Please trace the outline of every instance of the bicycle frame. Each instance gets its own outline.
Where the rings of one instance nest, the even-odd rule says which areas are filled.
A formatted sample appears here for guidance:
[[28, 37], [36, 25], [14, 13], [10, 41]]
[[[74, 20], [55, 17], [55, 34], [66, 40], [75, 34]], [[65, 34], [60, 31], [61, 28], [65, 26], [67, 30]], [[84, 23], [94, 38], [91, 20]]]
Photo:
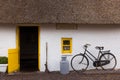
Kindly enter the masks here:
[[[88, 51], [86, 47], [83, 55], [86, 55], [89, 59], [94, 62], [95, 60], [99, 60], [99, 57], [100, 57], [100, 53], [101, 55], [103, 54], [101, 50], [99, 50], [99, 52], [98, 52], [98, 56], [96, 57], [93, 54], [91, 54], [92, 53]], [[92, 58], [90, 56], [92, 56]], [[89, 53], [87, 54], [87, 53]], [[88, 54], [90, 54], [88, 55]], [[91, 55], [89, 56], [89, 55]], [[93, 59], [93, 58], [95, 58]]]

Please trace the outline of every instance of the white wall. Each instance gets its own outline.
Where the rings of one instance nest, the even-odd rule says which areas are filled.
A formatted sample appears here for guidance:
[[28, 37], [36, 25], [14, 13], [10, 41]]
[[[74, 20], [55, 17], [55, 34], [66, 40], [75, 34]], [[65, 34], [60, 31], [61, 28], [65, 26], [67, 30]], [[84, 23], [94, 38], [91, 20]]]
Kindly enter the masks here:
[[8, 24], [0, 24], [0, 56], [8, 56], [8, 49], [11, 48], [15, 48], [16, 46], [16, 27], [14, 25]]
[[[93, 47], [100, 45], [105, 47], [105, 49], [110, 49], [112, 53], [114, 53], [117, 59], [117, 65], [116, 69], [119, 69], [120, 67], [120, 32], [120, 25], [79, 25], [77, 30], [56, 30], [56, 25], [54, 24], [41, 24], [40, 31], [40, 65], [41, 71], [43, 71], [45, 70], [45, 66], [44, 66], [46, 58], [46, 48], [45, 43], [48, 42], [48, 60], [49, 70], [52, 71], [56, 71], [60, 69], [60, 62], [62, 54], [61, 53], [61, 38], [64, 37], [72, 38], [73, 43], [73, 47], [72, 56], [69, 56], [68, 58], [69, 62], [73, 56], [74, 55], [80, 52], [83, 52], [82, 44], [83, 45], [87, 43], [90, 43], [92, 46], [88, 49], [95, 55], [97, 55], [98, 50], [97, 50]], [[6, 24], [0, 24], [0, 56], [8, 56], [8, 49], [11, 48], [16, 48], [16, 25]], [[93, 68], [93, 66], [91, 65], [89, 65], [89, 69]], [[89, 63], [92, 64], [92, 62]], [[71, 70], [71, 67], [70, 68]]]
[[[69, 62], [73, 56], [74, 55], [80, 53], [78, 52], [83, 52], [83, 50], [82, 46], [87, 43], [91, 44], [92, 46], [88, 49], [95, 55], [97, 55], [98, 50], [97, 50], [93, 47], [98, 46], [104, 46], [106, 51], [107, 50], [110, 49], [112, 53], [116, 56], [117, 60], [117, 65], [116, 69], [120, 68], [120, 25], [78, 25], [78, 29], [76, 30], [56, 30], [56, 25], [54, 24], [41, 24], [40, 35], [40, 51], [41, 67], [41, 71], [43, 71], [45, 70], [45, 66], [44, 66], [46, 58], [46, 48], [45, 43], [48, 42], [48, 66], [50, 71], [56, 71], [60, 69], [60, 65], [61, 55], [61, 38], [64, 37], [72, 38], [73, 43], [73, 47], [72, 56], [69, 56], [68, 58]], [[91, 60], [90, 62], [89, 69], [93, 68]], [[71, 65], [70, 68], [71, 70]]]

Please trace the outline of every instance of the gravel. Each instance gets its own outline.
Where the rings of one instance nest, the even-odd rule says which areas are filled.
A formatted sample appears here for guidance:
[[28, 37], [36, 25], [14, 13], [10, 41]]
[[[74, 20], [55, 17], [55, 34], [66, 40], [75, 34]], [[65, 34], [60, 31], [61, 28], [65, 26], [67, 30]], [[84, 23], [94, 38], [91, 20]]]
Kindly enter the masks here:
[[69, 74], [63, 75], [59, 73], [61, 72], [52, 72], [48, 73], [44, 72], [38, 72], [40, 71], [36, 72], [18, 72], [9, 74], [5, 73], [0, 73], [0, 80], [120, 80], [120, 70], [107, 71], [99, 70], [88, 70], [90, 71], [86, 71], [83, 73], [77, 73], [73, 71], [72, 70]]

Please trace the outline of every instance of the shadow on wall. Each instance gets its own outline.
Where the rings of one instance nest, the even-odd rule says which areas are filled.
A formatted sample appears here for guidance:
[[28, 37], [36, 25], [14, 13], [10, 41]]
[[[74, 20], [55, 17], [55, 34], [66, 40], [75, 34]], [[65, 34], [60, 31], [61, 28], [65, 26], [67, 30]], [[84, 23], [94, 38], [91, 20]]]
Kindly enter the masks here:
[[84, 24], [86, 25], [82, 24], [83, 25], [79, 24], [78, 23], [78, 27], [83, 30], [85, 31], [89, 30], [87, 31], [93, 31], [93, 30], [97, 32], [98, 31], [104, 31], [102, 32], [107, 31], [110, 32], [108, 31], [120, 30], [120, 25], [106, 24], [86, 24], [88, 25]]

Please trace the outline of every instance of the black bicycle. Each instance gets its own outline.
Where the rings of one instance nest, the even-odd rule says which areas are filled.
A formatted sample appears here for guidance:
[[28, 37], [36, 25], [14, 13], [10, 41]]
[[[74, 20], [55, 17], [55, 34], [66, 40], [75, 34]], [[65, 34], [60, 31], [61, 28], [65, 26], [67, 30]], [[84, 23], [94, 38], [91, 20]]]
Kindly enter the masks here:
[[93, 66], [96, 67], [97, 70], [99, 66], [100, 68], [101, 66], [101, 69], [105, 70], [109, 70], [107, 69], [112, 70], [116, 67], [117, 62], [116, 58], [111, 52], [110, 54], [110, 50], [104, 51], [103, 52], [104, 47], [96, 46], [95, 48], [99, 50], [98, 56], [96, 57], [90, 52], [89, 52], [87, 48], [89, 48], [87, 47], [91, 45], [90, 44], [86, 44], [85, 46], [84, 44], [84, 49], [85, 49], [84, 53], [81, 53], [74, 56], [73, 57], [71, 60], [71, 66], [74, 71], [81, 72], [85, 71], [88, 67], [89, 66], [89, 62], [88, 58], [93, 62]]

